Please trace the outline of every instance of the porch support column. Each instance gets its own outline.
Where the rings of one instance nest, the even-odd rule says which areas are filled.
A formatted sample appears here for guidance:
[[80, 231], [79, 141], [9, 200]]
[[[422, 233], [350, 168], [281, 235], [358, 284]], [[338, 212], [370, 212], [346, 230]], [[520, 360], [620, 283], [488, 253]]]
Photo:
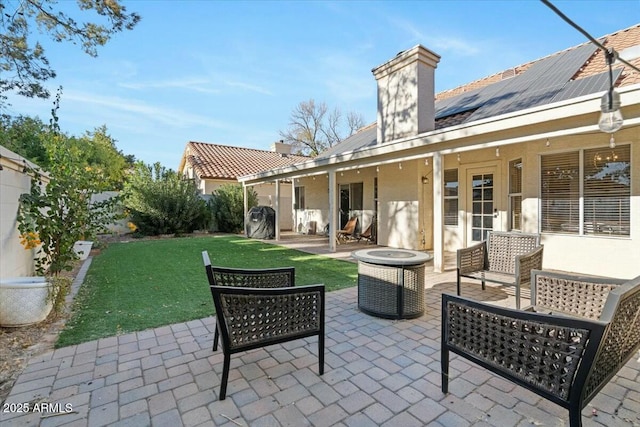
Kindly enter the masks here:
[[244, 182], [243, 185], [243, 232], [247, 233], [246, 232], [246, 217], [249, 209], [248, 204], [248, 191], [247, 186]]
[[329, 252], [336, 252], [336, 226], [338, 222], [337, 201], [337, 197], [336, 192], [337, 188], [336, 181], [336, 174], [335, 170], [328, 170], [329, 200], [329, 204], [328, 202], [329, 210]]
[[444, 182], [443, 155], [439, 152], [435, 152], [433, 158], [433, 226], [434, 260], [434, 272], [440, 273], [444, 272]]
[[275, 183], [275, 204], [274, 208], [276, 212], [275, 227], [275, 240], [278, 241], [280, 240], [280, 214], [281, 216], [280, 207], [280, 180], [276, 178]]

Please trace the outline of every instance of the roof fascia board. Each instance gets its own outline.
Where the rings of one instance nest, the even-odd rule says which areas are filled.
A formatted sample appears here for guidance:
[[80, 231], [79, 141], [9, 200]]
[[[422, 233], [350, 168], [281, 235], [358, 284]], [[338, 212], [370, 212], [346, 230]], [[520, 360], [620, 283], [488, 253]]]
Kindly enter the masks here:
[[[322, 173], [332, 169], [338, 170], [342, 163], [345, 170], [357, 167], [358, 161], [364, 167], [363, 160], [370, 160], [370, 164], [377, 163], [369, 159], [396, 153], [397, 161], [428, 156], [429, 152], [402, 158], [401, 152], [432, 145], [435, 151], [445, 153], [466, 151], [477, 148], [476, 144], [459, 146], [467, 140], [490, 134], [497, 135], [501, 132], [542, 123], [573, 118], [599, 112], [599, 101], [603, 92], [580, 97], [476, 121], [424, 133], [416, 136], [404, 138], [373, 147], [341, 153], [318, 160], [312, 160], [288, 167], [266, 171], [255, 174], [238, 177], [238, 181], [246, 183]], [[591, 132], [599, 129], [594, 121], [593, 125], [534, 134], [506, 139], [495, 138], [493, 143], [482, 142], [483, 147], [490, 146], [507, 145], [507, 141], [514, 143], [543, 138], [578, 133]], [[621, 97], [622, 106], [640, 104], [640, 83], [616, 89]], [[458, 140], [458, 147], [437, 149], [438, 145], [453, 143]], [[625, 117], [625, 126], [635, 123]]]

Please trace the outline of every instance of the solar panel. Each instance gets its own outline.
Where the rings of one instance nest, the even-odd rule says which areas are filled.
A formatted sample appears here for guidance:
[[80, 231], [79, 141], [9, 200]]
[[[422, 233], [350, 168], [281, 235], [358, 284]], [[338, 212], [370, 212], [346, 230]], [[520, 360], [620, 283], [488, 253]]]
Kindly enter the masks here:
[[507, 113], [548, 103], [553, 99], [595, 52], [597, 47], [591, 43], [545, 58], [531, 65], [529, 69], [511, 80], [511, 84], [504, 88], [503, 92], [495, 95], [493, 99], [485, 104], [469, 117], [468, 122]]
[[[566, 85], [562, 89], [553, 99], [551, 102], [557, 102], [590, 94], [609, 89], [609, 73], [607, 71], [602, 73], [578, 80], [571, 81]], [[619, 68], [613, 71], [613, 81], [616, 82], [623, 70]]]

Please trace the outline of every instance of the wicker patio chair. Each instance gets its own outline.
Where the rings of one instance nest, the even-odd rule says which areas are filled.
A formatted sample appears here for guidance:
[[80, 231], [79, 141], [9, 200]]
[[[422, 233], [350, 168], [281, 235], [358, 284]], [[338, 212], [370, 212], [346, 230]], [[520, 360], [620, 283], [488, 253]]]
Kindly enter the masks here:
[[488, 233], [486, 240], [475, 245], [457, 250], [457, 295], [461, 295], [461, 277], [470, 278], [480, 280], [484, 291], [486, 281], [515, 287], [516, 308], [520, 309], [520, 296], [521, 286], [529, 283], [532, 269], [542, 269], [543, 247], [540, 243], [540, 236], [536, 234], [492, 231]]
[[[211, 286], [251, 287], [256, 288], [274, 288], [291, 287], [295, 286], [295, 269], [292, 267], [286, 267], [266, 269], [239, 269], [219, 267], [212, 267], [208, 251], [203, 251], [202, 256], [209, 284]], [[217, 350], [219, 335], [217, 327], [214, 334], [213, 351]]]
[[584, 277], [569, 274], [534, 271], [532, 275], [534, 305], [522, 311], [504, 308], [443, 293], [442, 306], [442, 337], [441, 346], [442, 392], [448, 394], [449, 368], [449, 351], [453, 352], [569, 410], [570, 427], [582, 426], [581, 411], [597, 394], [640, 349], [640, 276], [628, 281], [604, 278]]
[[[221, 337], [221, 345], [224, 357], [219, 399], [224, 400], [226, 396], [231, 354], [308, 337], [318, 336], [319, 375], [324, 374], [325, 289], [324, 285], [297, 286], [288, 286], [284, 283], [293, 283], [293, 268], [256, 270], [244, 270], [215, 267], [211, 266], [207, 252], [202, 252], [206, 268], [216, 313], [216, 330], [214, 340], [214, 352], [217, 348], [217, 336]], [[229, 285], [221, 285], [224, 281]]]

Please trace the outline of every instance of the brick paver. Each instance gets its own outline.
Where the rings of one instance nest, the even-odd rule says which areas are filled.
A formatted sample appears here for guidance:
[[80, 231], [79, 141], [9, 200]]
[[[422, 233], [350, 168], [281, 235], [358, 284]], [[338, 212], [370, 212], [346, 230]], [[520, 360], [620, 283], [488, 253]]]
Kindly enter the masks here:
[[[119, 425], [124, 426], [238, 425], [303, 426], [399, 426], [569, 425], [567, 411], [454, 355], [451, 361], [450, 393], [445, 396], [440, 390], [440, 301], [442, 292], [455, 293], [455, 274], [451, 271], [443, 274], [427, 274], [425, 315], [417, 319], [397, 321], [377, 318], [363, 314], [357, 308], [357, 288], [327, 293], [326, 314], [326, 363], [324, 376], [317, 375], [317, 342], [312, 338], [233, 355], [226, 401], [218, 401], [222, 361], [221, 351], [211, 352], [215, 321], [210, 318], [109, 338], [60, 349], [34, 357], [17, 380], [0, 413], [0, 425], [81, 426]], [[584, 426], [640, 425], [640, 359], [634, 357], [582, 413]], [[479, 285], [467, 283], [462, 294], [513, 307], [515, 298], [510, 290], [489, 286], [483, 293]], [[39, 413], [18, 413], [18, 405], [27, 403], [32, 407], [39, 402]]]

